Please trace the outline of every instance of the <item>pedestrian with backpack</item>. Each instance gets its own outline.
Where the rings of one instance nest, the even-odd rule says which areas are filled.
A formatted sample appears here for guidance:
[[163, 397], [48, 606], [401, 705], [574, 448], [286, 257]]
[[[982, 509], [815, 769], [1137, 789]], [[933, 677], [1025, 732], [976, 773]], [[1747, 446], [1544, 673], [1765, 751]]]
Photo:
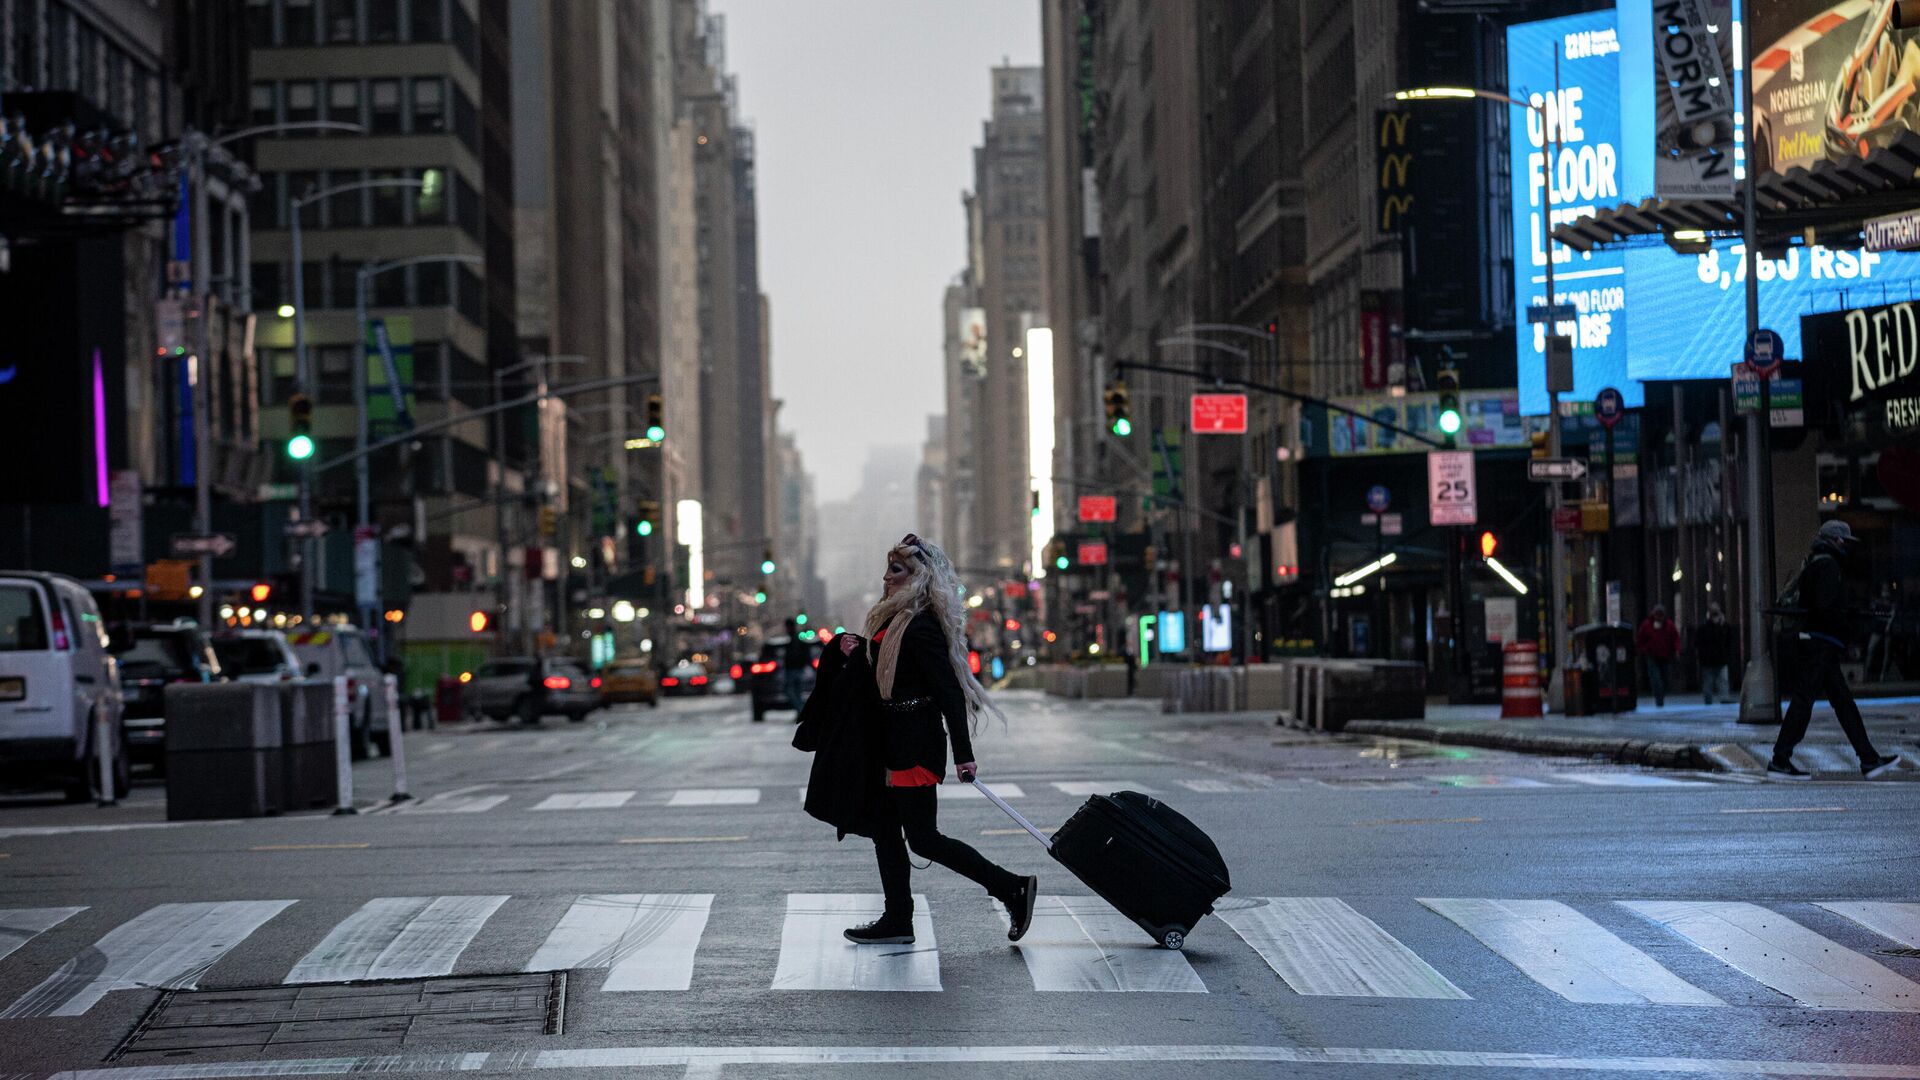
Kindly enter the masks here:
[[1842, 564], [1855, 537], [1847, 523], [1836, 520], [1823, 523], [1816, 534], [1811, 551], [1775, 607], [1789, 612], [1789, 622], [1780, 637], [1778, 670], [1792, 695], [1766, 774], [1771, 779], [1808, 780], [1812, 774], [1792, 764], [1792, 753], [1807, 731], [1815, 698], [1827, 699], [1860, 762], [1862, 774], [1869, 779], [1880, 777], [1899, 765], [1900, 755], [1880, 756], [1872, 745], [1840, 664], [1846, 653], [1846, 638], [1852, 616], [1847, 609]]

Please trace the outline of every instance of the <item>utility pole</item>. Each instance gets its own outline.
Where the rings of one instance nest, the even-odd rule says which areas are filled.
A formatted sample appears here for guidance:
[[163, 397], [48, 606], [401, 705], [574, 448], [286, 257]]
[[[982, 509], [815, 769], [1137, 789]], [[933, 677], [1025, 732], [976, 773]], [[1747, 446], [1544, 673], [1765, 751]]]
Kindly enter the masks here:
[[[211, 344], [209, 325], [212, 313], [210, 230], [208, 220], [207, 164], [210, 147], [208, 137], [197, 131], [188, 131], [184, 140], [187, 151], [191, 208], [191, 301], [197, 308], [190, 375], [193, 416], [192, 437], [194, 446], [195, 510], [195, 531], [204, 536], [211, 533], [211, 469], [209, 435]], [[201, 627], [212, 627], [215, 598], [212, 554], [203, 552], [199, 560], [199, 582], [198, 621]]]
[[[1746, 427], [1749, 490], [1745, 495], [1747, 513], [1749, 590], [1748, 625], [1749, 658], [1741, 687], [1739, 722], [1775, 725], [1780, 722], [1777, 687], [1763, 607], [1772, 602], [1774, 575], [1770, 446], [1770, 411], [1769, 378], [1761, 377], [1759, 409], [1747, 416]], [[1747, 66], [1741, 77], [1743, 129], [1742, 235], [1744, 251], [1746, 348], [1750, 348], [1759, 328], [1757, 205], [1755, 159], [1753, 135], [1752, 18], [1740, 20], [1740, 54]]]

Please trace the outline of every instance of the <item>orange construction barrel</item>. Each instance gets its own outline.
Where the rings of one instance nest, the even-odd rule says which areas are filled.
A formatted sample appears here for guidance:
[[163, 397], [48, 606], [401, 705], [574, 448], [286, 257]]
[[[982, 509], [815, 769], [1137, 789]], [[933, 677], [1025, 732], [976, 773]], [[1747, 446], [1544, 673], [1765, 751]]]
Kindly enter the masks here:
[[1530, 718], [1542, 716], [1542, 692], [1539, 673], [1539, 651], [1537, 642], [1515, 641], [1507, 644], [1503, 651], [1502, 718]]

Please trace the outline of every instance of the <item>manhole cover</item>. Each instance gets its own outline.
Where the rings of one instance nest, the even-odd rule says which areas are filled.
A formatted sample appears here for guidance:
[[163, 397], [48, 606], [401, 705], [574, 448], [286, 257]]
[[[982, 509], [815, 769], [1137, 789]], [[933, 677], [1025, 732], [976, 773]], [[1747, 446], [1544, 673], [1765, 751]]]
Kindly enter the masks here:
[[165, 1061], [216, 1059], [298, 1045], [303, 1052], [317, 1052], [316, 1044], [335, 1044], [360, 1052], [397, 1049], [428, 1040], [468, 1040], [560, 1033], [565, 995], [565, 972], [552, 972], [165, 992], [108, 1060]]

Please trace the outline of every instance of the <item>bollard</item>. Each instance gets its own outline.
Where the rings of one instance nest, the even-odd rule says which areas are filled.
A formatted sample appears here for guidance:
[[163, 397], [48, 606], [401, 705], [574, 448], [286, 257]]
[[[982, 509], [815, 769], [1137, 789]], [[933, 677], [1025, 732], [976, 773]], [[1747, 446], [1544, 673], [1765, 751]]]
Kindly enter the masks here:
[[334, 815], [357, 814], [353, 799], [353, 789], [351, 751], [351, 724], [348, 679], [345, 675], [333, 677], [333, 704], [337, 782], [337, 795]]
[[403, 735], [404, 725], [400, 718], [397, 676], [388, 674], [383, 677], [389, 739], [389, 753], [392, 760], [394, 779], [394, 790], [390, 801], [396, 803], [412, 799], [407, 789]]
[[98, 807], [111, 807], [117, 805], [117, 795], [113, 781], [115, 769], [115, 756], [118, 740], [114, 738], [111, 723], [107, 716], [96, 709], [94, 738], [97, 750], [96, 757], [99, 784]]

